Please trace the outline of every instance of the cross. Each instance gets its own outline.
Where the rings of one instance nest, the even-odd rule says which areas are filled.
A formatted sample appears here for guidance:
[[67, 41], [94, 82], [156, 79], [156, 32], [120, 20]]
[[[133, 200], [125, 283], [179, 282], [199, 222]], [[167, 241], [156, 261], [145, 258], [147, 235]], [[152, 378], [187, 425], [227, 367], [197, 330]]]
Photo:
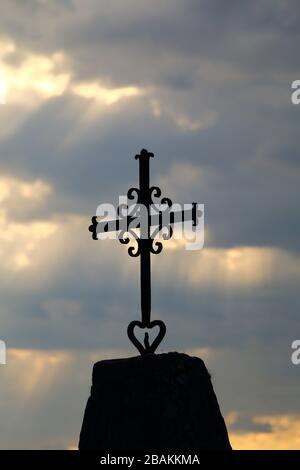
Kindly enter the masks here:
[[[117, 210], [118, 218], [101, 223], [96, 216], [92, 217], [92, 224], [89, 228], [94, 240], [98, 240], [98, 234], [113, 231], [119, 232], [118, 239], [123, 244], [128, 244], [130, 240], [128, 233], [137, 241], [137, 248], [130, 246], [127, 253], [133, 257], [140, 257], [141, 316], [141, 321], [132, 321], [128, 326], [127, 333], [130, 340], [142, 355], [154, 353], [164, 337], [166, 332], [166, 326], [162, 320], [151, 320], [151, 254], [159, 254], [162, 250], [163, 246], [161, 242], [155, 240], [155, 236], [164, 229], [168, 231], [163, 236], [163, 240], [170, 239], [173, 235], [173, 227], [177, 222], [192, 221], [192, 227], [196, 226], [202, 213], [198, 208], [197, 203], [192, 203], [192, 210], [172, 211], [172, 202], [169, 198], [163, 197], [158, 210], [152, 199], [161, 197], [161, 189], [156, 186], [150, 187], [150, 159], [155, 155], [143, 148], [135, 157], [139, 162], [139, 188], [130, 188], [127, 193], [127, 199], [136, 201], [135, 211], [127, 211], [125, 215], [120, 213], [124, 210], [124, 205], [120, 205]], [[143, 345], [136, 336], [134, 331], [136, 327], [143, 329], [159, 328], [159, 333], [150, 345], [149, 340], [149, 333], [145, 332]], [[140, 237], [135, 233], [134, 229], [140, 229]]]

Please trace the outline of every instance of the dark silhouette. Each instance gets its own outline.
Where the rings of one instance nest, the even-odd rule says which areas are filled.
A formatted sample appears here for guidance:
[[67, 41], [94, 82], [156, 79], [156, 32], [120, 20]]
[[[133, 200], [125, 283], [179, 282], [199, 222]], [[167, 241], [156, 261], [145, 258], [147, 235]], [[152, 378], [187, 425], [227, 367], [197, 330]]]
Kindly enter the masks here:
[[[102, 361], [94, 364], [92, 391], [86, 407], [80, 438], [79, 449], [84, 450], [156, 450], [169, 451], [174, 450], [231, 449], [225, 425], [211, 384], [210, 377], [202, 360], [177, 353], [157, 355], [153, 354], [165, 336], [166, 327], [162, 320], [151, 320], [151, 254], [159, 254], [164, 246], [154, 238], [164, 228], [163, 239], [172, 238], [174, 222], [191, 220], [195, 227], [201, 214], [194, 202], [191, 211], [171, 211], [172, 201], [168, 198], [161, 198], [163, 209], [155, 207], [153, 199], [161, 197], [161, 189], [155, 186], [150, 187], [149, 163], [153, 154], [144, 149], [135, 158], [139, 160], [139, 188], [130, 188], [127, 194], [128, 199], [134, 201], [138, 207], [138, 212], [134, 213], [127, 209], [123, 215], [124, 204], [118, 207], [116, 220], [98, 223], [97, 216], [92, 218], [92, 224], [89, 228], [95, 241], [97, 234], [110, 231], [120, 231], [118, 238], [121, 243], [128, 244], [130, 240], [129, 235], [136, 240], [137, 246], [128, 248], [129, 256], [140, 257], [141, 308], [141, 321], [133, 321], [129, 324], [127, 332], [130, 340], [142, 356], [133, 358]], [[158, 333], [155, 339], [150, 343], [149, 330], [158, 326]], [[134, 332], [137, 328], [144, 330], [143, 345]], [[143, 208], [146, 218], [141, 217], [139, 206]], [[134, 232], [134, 228], [140, 228], [140, 237]], [[154, 210], [156, 214], [156, 222], [151, 218]]]
[[[126, 233], [130, 234], [137, 242], [137, 248], [129, 247], [128, 252], [131, 257], [140, 257], [141, 310], [142, 316], [141, 321], [133, 321], [128, 325], [127, 333], [130, 340], [142, 355], [147, 354], [154, 353], [164, 337], [166, 332], [166, 327], [162, 320], [151, 321], [151, 267], [150, 258], [151, 254], [159, 254], [163, 247], [162, 243], [154, 240], [155, 237], [163, 228], [168, 230], [163, 236], [165, 240], [171, 238], [173, 233], [173, 226], [177, 214], [170, 210], [172, 202], [169, 198], [163, 197], [160, 203], [165, 206], [168, 213], [168, 226], [163, 226], [163, 214], [161, 211], [157, 212], [158, 218], [158, 224], [156, 229], [151, 234], [151, 217], [150, 208], [155, 209], [153, 198], [161, 198], [161, 191], [159, 187], [154, 186], [150, 187], [149, 159], [155, 156], [143, 148], [140, 153], [134, 157], [139, 160], [139, 188], [130, 188], [127, 194], [128, 200], [136, 200], [136, 205], [141, 205], [147, 210], [147, 222], [146, 227], [139, 223], [140, 215], [133, 216], [128, 214], [122, 218], [122, 205], [118, 209], [118, 220], [110, 221], [99, 227], [98, 226], [97, 216], [92, 217], [92, 224], [88, 229], [93, 233], [92, 238], [97, 241], [97, 234], [103, 232], [114, 230], [120, 230], [119, 241], [123, 244], [128, 244], [130, 240]], [[134, 331], [135, 327], [151, 329], [156, 326], [160, 328], [157, 336], [151, 344], [149, 344], [149, 334], [145, 331], [144, 340], [144, 346], [137, 338]], [[192, 211], [190, 215], [184, 211], [180, 211], [181, 221], [193, 220], [193, 226], [197, 226], [198, 216], [202, 214], [197, 208], [197, 204], [193, 203]], [[134, 233], [132, 224], [136, 228], [140, 228], [141, 232], [141, 238]]]
[[79, 450], [103, 450], [108, 451], [119, 450], [132, 451], [136, 450], [147, 451], [196, 451], [209, 449], [220, 450], [231, 450], [226, 428], [211, 382], [209, 374], [202, 359], [176, 353], [157, 355], [150, 354], [132, 358], [102, 361], [94, 364], [92, 391], [86, 407], [80, 438]]

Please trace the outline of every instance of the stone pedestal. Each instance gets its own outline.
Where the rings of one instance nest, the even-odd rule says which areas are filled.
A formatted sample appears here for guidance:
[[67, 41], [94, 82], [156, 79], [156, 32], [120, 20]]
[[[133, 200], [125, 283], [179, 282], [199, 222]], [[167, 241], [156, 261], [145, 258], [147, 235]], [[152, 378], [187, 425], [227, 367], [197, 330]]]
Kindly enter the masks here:
[[231, 450], [226, 428], [211, 382], [209, 373], [201, 359], [178, 353], [156, 354], [123, 359], [101, 361], [94, 365], [91, 395], [87, 403], [79, 443], [80, 450], [98, 450], [111, 451], [115, 450], [168, 451], [196, 451], [210, 449]]

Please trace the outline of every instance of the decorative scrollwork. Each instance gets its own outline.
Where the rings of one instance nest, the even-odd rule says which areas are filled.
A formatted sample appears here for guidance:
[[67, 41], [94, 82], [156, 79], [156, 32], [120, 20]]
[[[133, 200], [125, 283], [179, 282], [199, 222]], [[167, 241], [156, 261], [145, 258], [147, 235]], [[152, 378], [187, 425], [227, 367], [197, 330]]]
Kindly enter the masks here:
[[163, 197], [159, 204], [153, 204], [151, 207], [152, 212], [159, 215], [159, 225], [152, 231], [151, 236], [153, 239], [158, 236], [162, 231], [162, 236], [163, 240], [169, 240], [173, 235], [173, 228], [170, 219], [170, 210], [173, 204], [170, 198]]
[[163, 247], [162, 243], [153, 239], [152, 238], [150, 248], [150, 252], [153, 254], [158, 254], [162, 252]]
[[170, 198], [166, 197], [163, 197], [159, 202], [158, 200], [156, 204], [153, 200], [153, 197], [157, 199], [161, 198], [161, 190], [158, 186], [153, 186], [149, 188], [149, 197], [152, 210], [153, 210], [157, 213], [159, 213], [164, 205], [166, 205], [168, 209], [171, 208], [172, 204], [173, 204]]
[[129, 256], [133, 257], [137, 257], [140, 256], [141, 251], [140, 248], [140, 240], [138, 237], [136, 240], [136, 246], [132, 246], [128, 248], [128, 252]]
[[98, 221], [97, 220], [97, 216], [93, 216], [91, 220], [92, 224], [89, 226], [89, 230], [92, 234], [92, 238], [93, 240], [97, 240], [98, 239], [97, 232]]
[[164, 240], [168, 240], [172, 238], [173, 234], [173, 228], [171, 224], [170, 224], [167, 226], [162, 227], [162, 230], [165, 229], [168, 231], [164, 233], [163, 232], [162, 236]]
[[[132, 230], [128, 229], [130, 230], [124, 231], [126, 230], [121, 230], [118, 236], [119, 242], [122, 244], [127, 245], [130, 241], [134, 240], [137, 244], [135, 246], [131, 246], [128, 248], [128, 252], [129, 256], [134, 257], [138, 257], [140, 254], [140, 240], [136, 233]], [[127, 236], [125, 235], [128, 234]]]
[[129, 243], [130, 242], [130, 238], [127, 236], [124, 235], [129, 232], [123, 230], [119, 232], [118, 238], [120, 243], [125, 245]]
[[165, 204], [170, 208], [172, 205], [173, 204], [170, 198], [166, 197], [163, 197], [161, 200], [161, 205], [165, 205]]
[[137, 200], [134, 202], [139, 203], [140, 199], [140, 189], [136, 188], [137, 187], [133, 187], [129, 189], [127, 193], [127, 198], [130, 200]]
[[157, 199], [161, 197], [161, 190], [160, 188], [156, 186], [153, 186], [149, 188], [149, 200], [150, 204], [154, 204], [153, 197], [157, 198]]
[[173, 228], [171, 224], [172, 223], [169, 223], [165, 225], [159, 225], [153, 229], [152, 229], [151, 233], [151, 237], [153, 240], [157, 237], [158, 237], [161, 232], [162, 239], [164, 240], [168, 240], [172, 238], [173, 234]]

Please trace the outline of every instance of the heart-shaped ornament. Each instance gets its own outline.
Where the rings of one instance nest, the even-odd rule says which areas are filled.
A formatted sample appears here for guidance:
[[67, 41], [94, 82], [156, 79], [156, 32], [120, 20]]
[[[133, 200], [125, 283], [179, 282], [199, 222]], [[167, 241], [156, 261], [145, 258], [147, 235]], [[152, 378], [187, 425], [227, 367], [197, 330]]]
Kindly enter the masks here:
[[[132, 321], [128, 326], [127, 333], [130, 340], [138, 350], [141, 355], [149, 354], [153, 354], [163, 339], [166, 333], [166, 327], [163, 321], [159, 320], [155, 320], [143, 325], [143, 322], [139, 321]], [[144, 340], [144, 346], [134, 332], [135, 328], [139, 328], [143, 330], [151, 330], [156, 327], [160, 328], [159, 329], [158, 333], [150, 345], [149, 340], [149, 331], [145, 331]]]

